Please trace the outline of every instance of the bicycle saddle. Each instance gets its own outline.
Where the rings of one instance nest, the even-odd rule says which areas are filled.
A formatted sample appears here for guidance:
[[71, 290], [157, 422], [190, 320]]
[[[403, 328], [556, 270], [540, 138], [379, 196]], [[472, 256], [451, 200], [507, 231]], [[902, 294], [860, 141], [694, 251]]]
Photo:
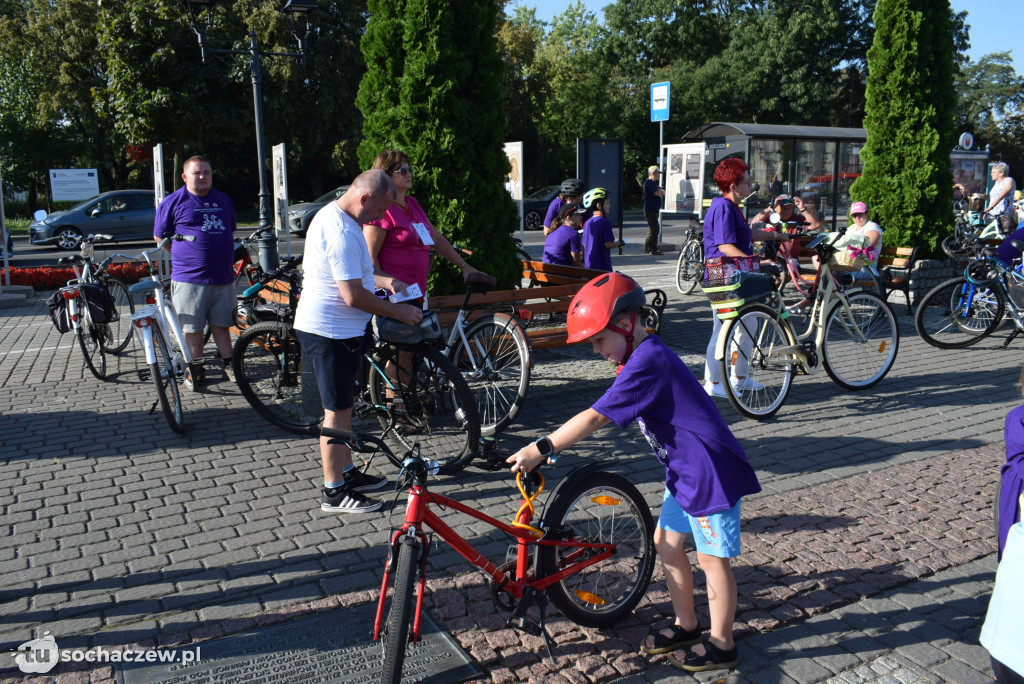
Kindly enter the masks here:
[[61, 265], [71, 264], [78, 265], [83, 265], [85, 262], [84, 258], [80, 255], [72, 255], [68, 256], [60, 257], [58, 264]]
[[496, 279], [491, 275], [481, 272], [471, 272], [464, 277], [466, 285], [473, 287], [477, 290], [482, 292], [492, 288], [496, 285]]
[[129, 292], [133, 294], [146, 293], [162, 288], [162, 283], [150, 279], [143, 279], [129, 287]]

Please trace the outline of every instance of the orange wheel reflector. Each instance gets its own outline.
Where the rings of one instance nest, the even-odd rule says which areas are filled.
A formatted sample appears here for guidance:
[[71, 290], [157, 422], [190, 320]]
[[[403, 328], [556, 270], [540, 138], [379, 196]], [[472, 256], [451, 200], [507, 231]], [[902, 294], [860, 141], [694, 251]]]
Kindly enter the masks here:
[[884, 353], [887, 343], [886, 341], [882, 341], [879, 347], [878, 353]]
[[730, 365], [736, 366], [735, 365], [737, 364], [738, 360], [738, 352], [734, 351], [730, 356]]
[[581, 590], [575, 590], [574, 593], [579, 599], [591, 605], [604, 605], [605, 601], [601, 598], [588, 592]]
[[592, 502], [600, 505], [611, 506], [616, 506], [620, 504], [622, 500], [609, 496], [596, 496], [591, 499]]

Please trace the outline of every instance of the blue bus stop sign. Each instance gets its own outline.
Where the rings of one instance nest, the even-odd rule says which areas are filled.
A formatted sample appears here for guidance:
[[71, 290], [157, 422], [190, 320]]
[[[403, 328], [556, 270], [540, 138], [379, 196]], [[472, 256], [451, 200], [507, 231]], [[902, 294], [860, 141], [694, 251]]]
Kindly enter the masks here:
[[670, 82], [663, 82], [651, 84], [651, 122], [665, 121], [669, 120], [669, 102]]

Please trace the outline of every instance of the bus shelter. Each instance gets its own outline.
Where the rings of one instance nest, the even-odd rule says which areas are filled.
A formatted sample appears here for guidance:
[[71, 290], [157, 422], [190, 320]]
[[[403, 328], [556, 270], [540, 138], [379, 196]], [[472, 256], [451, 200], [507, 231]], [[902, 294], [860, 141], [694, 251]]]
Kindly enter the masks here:
[[814, 212], [822, 223], [845, 227], [850, 203], [849, 188], [861, 172], [860, 152], [867, 137], [867, 129], [715, 122], [697, 127], [684, 134], [682, 143], [664, 145], [662, 152], [666, 163], [664, 214], [670, 217], [701, 219], [713, 198], [722, 195], [713, 180], [714, 168], [724, 158], [739, 157], [749, 164], [751, 180], [760, 185], [760, 190], [741, 207], [748, 218], [770, 204], [776, 195], [784, 193], [801, 197], [807, 210]]

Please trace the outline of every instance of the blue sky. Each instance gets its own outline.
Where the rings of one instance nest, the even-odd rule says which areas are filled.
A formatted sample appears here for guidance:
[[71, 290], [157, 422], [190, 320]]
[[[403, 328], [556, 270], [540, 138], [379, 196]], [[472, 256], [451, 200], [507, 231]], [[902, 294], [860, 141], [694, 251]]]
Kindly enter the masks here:
[[[971, 39], [972, 47], [968, 54], [974, 62], [984, 55], [995, 52], [1010, 51], [1017, 73], [1024, 73], [1024, 51], [1013, 49], [1022, 41], [1014, 23], [1016, 15], [1021, 8], [1013, 8], [1014, 2], [1005, 0], [952, 0], [952, 7], [957, 11], [968, 10], [967, 22], [971, 27]], [[565, 11], [572, 0], [517, 0], [517, 4], [536, 7], [538, 19], [550, 22], [554, 16]], [[612, 3], [608, 0], [583, 0], [585, 6], [597, 15], [599, 19], [603, 19], [602, 8]]]

